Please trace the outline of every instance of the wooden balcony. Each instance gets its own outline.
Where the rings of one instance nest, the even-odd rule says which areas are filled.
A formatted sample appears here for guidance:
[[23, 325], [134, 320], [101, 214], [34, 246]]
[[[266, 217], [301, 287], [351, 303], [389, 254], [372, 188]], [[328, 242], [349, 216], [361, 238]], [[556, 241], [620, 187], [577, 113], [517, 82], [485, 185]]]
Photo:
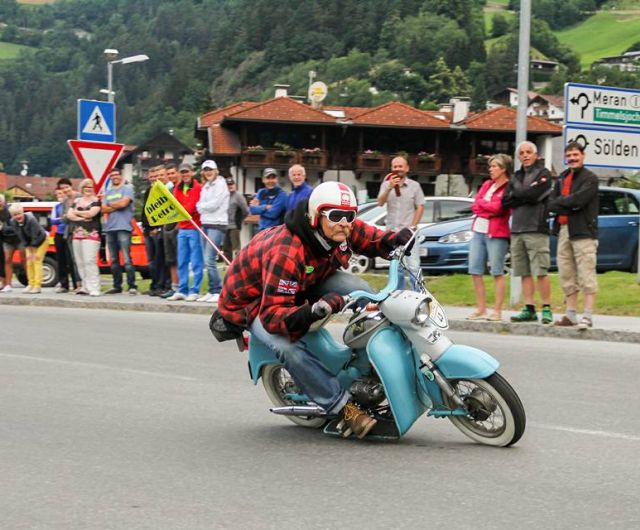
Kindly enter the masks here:
[[409, 155], [410, 174], [411, 173], [421, 176], [433, 176], [441, 173], [442, 163], [442, 158], [438, 155], [433, 155], [428, 157], [417, 155]]
[[278, 169], [287, 169], [292, 165], [298, 163], [303, 165], [306, 169], [325, 170], [328, 168], [328, 158], [327, 153], [323, 151], [315, 152], [307, 152], [300, 150], [293, 150], [285, 151], [276, 149], [266, 148], [261, 150], [254, 150], [244, 149], [241, 153], [241, 166], [248, 168], [261, 168], [272, 167]]
[[304, 150], [299, 152], [299, 163], [305, 167], [305, 169], [313, 169], [326, 170], [328, 166], [327, 161], [327, 155], [324, 151], [314, 152], [305, 152]]
[[379, 154], [366, 154], [360, 153], [356, 159], [356, 171], [382, 172], [389, 169], [388, 161], [389, 159], [387, 155]]

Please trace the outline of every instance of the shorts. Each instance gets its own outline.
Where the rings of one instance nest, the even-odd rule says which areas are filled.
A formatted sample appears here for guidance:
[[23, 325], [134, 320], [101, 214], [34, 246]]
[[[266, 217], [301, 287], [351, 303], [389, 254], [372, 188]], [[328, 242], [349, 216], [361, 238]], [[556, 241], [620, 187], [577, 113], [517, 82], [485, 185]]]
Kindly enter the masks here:
[[568, 233], [568, 229], [565, 224], [560, 229], [557, 252], [557, 260], [560, 284], [565, 295], [569, 296], [581, 291], [585, 294], [595, 294], [598, 288], [596, 271], [598, 239], [582, 239], [570, 240]]
[[550, 265], [549, 235], [540, 233], [523, 233], [515, 234], [511, 233], [511, 253], [512, 275], [517, 277], [528, 276], [547, 276]]
[[22, 244], [18, 242], [8, 242], [4, 241], [2, 245], [4, 254], [6, 255], [9, 254], [12, 256], [15, 251], [22, 251], [24, 248]]
[[163, 237], [165, 260], [165, 264], [168, 266], [172, 266], [177, 264], [177, 240], [178, 228], [169, 231], [163, 230]]
[[499, 276], [504, 275], [505, 269], [505, 259], [509, 246], [509, 240], [506, 238], [492, 238], [482, 233], [474, 232], [470, 243], [470, 247], [468, 263], [468, 272], [472, 275], [484, 275], [486, 270], [487, 259], [490, 267], [490, 274], [493, 276]]

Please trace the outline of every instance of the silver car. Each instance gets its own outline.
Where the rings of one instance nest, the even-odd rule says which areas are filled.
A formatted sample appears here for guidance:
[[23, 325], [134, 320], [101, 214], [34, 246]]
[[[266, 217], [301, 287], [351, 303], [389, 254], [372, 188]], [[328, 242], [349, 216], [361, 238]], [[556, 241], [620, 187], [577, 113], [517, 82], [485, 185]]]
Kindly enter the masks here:
[[[419, 224], [420, 228], [439, 222], [456, 219], [465, 218], [472, 216], [471, 208], [474, 198], [444, 196], [442, 197], [425, 197], [425, 209]], [[351, 259], [347, 271], [355, 273], [363, 273], [372, 268], [387, 268], [389, 261], [378, 257], [374, 259], [359, 255], [354, 255]], [[374, 206], [358, 213], [359, 219], [380, 229], [386, 229], [386, 218], [387, 210], [386, 206]]]

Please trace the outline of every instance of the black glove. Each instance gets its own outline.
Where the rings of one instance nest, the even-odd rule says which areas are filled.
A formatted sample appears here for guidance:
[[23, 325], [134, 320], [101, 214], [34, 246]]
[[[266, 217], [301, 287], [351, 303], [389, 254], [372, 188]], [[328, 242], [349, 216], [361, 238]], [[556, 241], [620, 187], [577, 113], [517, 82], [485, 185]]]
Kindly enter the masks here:
[[[413, 231], [409, 228], [404, 228], [394, 234], [393, 239], [393, 246], [396, 247], [404, 246], [413, 236]], [[405, 255], [410, 255], [415, 239], [405, 251]]]
[[315, 318], [319, 319], [323, 318], [332, 313], [336, 313], [342, 310], [345, 305], [345, 301], [343, 297], [336, 293], [328, 293], [319, 299], [312, 307], [312, 314]]

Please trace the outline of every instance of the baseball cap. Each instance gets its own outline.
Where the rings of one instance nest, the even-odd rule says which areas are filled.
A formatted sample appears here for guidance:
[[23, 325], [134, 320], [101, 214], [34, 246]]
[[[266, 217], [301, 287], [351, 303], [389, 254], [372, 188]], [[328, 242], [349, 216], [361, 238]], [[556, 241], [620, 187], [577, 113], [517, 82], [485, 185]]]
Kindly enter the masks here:
[[218, 169], [216, 162], [212, 160], [206, 160], [202, 163], [201, 168], [203, 170], [207, 168], [214, 169]]
[[185, 162], [184, 162], [180, 164], [178, 170], [181, 171], [186, 170], [193, 171], [193, 165], [189, 163]]
[[278, 175], [277, 171], [273, 168], [266, 168], [263, 172], [262, 176], [263, 178], [268, 176], [271, 175], [278, 176]]

